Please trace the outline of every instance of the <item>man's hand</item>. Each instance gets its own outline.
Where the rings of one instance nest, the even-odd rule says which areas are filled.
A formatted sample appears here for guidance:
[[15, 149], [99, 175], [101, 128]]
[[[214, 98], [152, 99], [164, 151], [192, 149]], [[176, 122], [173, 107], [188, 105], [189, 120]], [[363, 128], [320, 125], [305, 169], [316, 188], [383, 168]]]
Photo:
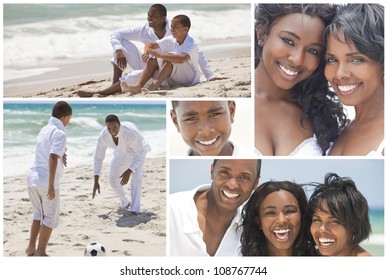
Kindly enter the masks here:
[[132, 171], [133, 170], [128, 169], [118, 178], [121, 178], [121, 180], [120, 184], [123, 185], [127, 184], [130, 178]]
[[127, 63], [126, 58], [122, 50], [116, 50], [117, 66], [122, 70], [123, 70], [127, 67]]
[[62, 157], [62, 161], [64, 166], [67, 167], [67, 154], [65, 153]]
[[98, 182], [95, 182], [94, 184], [92, 198], [93, 200], [97, 191], [98, 191], [99, 195], [100, 193], [100, 186]]

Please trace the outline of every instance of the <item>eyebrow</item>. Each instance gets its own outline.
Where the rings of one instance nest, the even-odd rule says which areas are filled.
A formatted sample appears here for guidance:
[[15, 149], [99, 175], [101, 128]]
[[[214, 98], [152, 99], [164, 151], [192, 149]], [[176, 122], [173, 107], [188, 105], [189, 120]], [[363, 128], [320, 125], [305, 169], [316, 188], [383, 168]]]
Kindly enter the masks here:
[[[186, 112], [181, 116], [184, 117], [194, 116], [198, 115], [198, 112], [193, 110]], [[221, 107], [211, 107], [207, 112], [207, 113], [211, 113], [216, 112], [222, 110], [226, 109], [225, 108], [220, 106]]]
[[[282, 31], [294, 37], [299, 40], [301, 40], [301, 37], [295, 33], [291, 31], [284, 30]], [[323, 47], [322, 43], [317, 43], [315, 42], [310, 45], [314, 45], [322, 48]]]
[[[353, 52], [351, 53], [345, 54], [346, 57], [349, 57], [359, 55], [363, 55], [363, 56], [365, 55], [360, 52]], [[335, 56], [336, 55], [327, 52], [326, 55], [329, 56], [327, 55], [331, 56]]]

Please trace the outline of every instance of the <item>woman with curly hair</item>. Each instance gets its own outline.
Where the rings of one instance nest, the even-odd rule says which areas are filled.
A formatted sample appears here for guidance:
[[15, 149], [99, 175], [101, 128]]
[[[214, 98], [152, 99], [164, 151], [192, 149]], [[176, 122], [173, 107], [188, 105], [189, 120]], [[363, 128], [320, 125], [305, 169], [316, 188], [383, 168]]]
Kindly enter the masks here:
[[312, 245], [307, 241], [307, 222], [305, 218], [307, 206], [307, 200], [306, 195], [302, 187], [298, 184], [287, 181], [269, 181], [261, 185], [253, 194], [244, 208], [242, 213], [243, 221], [243, 231], [241, 237], [241, 241], [242, 245], [241, 250], [243, 256], [307, 256], [316, 255], [316, 252]]
[[324, 57], [323, 35], [326, 27], [330, 24], [336, 13], [335, 7], [328, 4], [257, 4], [255, 13], [256, 17], [255, 68], [255, 146], [259, 154], [271, 156], [319, 156], [324, 155], [329, 146], [337, 137], [347, 122], [342, 106], [334, 92], [329, 90], [328, 83], [324, 75], [325, 62]]
[[325, 39], [327, 47], [326, 58], [325, 75], [343, 104], [349, 106], [354, 106], [356, 115], [349, 125], [344, 129], [330, 151], [328, 155], [361, 156], [365, 155], [376, 156], [384, 156], [384, 7], [379, 4], [347, 4], [339, 7], [337, 16], [328, 27], [325, 33]]
[[319, 253], [324, 256], [370, 256], [371, 254], [361, 247], [359, 244], [368, 238], [371, 232], [368, 203], [366, 199], [358, 190], [353, 180], [345, 177], [341, 177], [334, 173], [327, 173], [323, 184], [314, 183], [315, 189], [309, 200], [309, 204], [307, 212], [310, 229], [311, 237], [318, 248]]

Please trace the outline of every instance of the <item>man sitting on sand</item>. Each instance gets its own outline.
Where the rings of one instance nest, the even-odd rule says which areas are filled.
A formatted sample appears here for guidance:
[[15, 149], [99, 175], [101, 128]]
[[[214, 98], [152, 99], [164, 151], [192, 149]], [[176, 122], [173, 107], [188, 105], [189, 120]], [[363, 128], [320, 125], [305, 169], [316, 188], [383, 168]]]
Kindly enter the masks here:
[[[107, 88], [100, 91], [86, 91], [80, 90], [76, 93], [81, 97], [91, 97], [95, 94], [106, 96], [114, 94], [122, 91], [121, 88], [119, 79], [128, 65], [133, 69], [133, 75], [137, 73], [139, 78], [141, 71], [145, 66], [142, 56], [142, 53], [133, 42], [136, 41], [144, 44], [158, 40], [171, 35], [169, 23], [167, 19], [167, 9], [161, 4], [153, 4], [148, 11], [147, 22], [145, 25], [132, 28], [127, 28], [116, 31], [111, 36], [111, 42], [114, 52], [112, 61], [113, 67], [113, 78], [112, 85]], [[209, 66], [206, 58], [203, 52], [199, 51], [199, 64], [201, 69], [207, 80], [214, 80], [218, 79], [214, 75]]]

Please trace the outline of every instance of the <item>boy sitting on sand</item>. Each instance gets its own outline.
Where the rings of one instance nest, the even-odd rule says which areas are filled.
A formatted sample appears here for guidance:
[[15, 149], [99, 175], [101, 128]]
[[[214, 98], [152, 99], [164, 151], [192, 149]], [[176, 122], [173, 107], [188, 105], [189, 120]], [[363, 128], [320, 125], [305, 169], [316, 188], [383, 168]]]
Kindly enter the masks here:
[[231, 127], [234, 120], [235, 110], [236, 106], [234, 101], [172, 101], [172, 109], [170, 113], [173, 122], [185, 142], [190, 148], [186, 155], [193, 156], [240, 156], [250, 158], [256, 156], [253, 149], [249, 149], [229, 140], [231, 132]]
[[[30, 238], [29, 243], [25, 251], [28, 256], [47, 256], [46, 250], [53, 228], [57, 227], [59, 218], [59, 210], [60, 178], [63, 172], [63, 167], [67, 166], [66, 149], [66, 132], [65, 127], [69, 124], [72, 114], [72, 109], [68, 103], [64, 101], [59, 101], [54, 106], [52, 110], [52, 116], [46, 126], [42, 128], [36, 139], [35, 158], [33, 165], [29, 171], [27, 179], [28, 192], [33, 209], [33, 220], [30, 233]], [[37, 249], [35, 244], [39, 239]]]
[[200, 72], [198, 62], [198, 57], [199, 49], [195, 40], [188, 34], [191, 24], [189, 17], [185, 15], [178, 15], [173, 18], [171, 22], [171, 31], [172, 35], [156, 41], [152, 42], [146, 44], [143, 58], [146, 62], [146, 67], [142, 70], [140, 78], [136, 73], [131, 73], [120, 79], [122, 90], [127, 91], [133, 94], [141, 93], [141, 91], [146, 92], [158, 89], [162, 83], [166, 86], [171, 87], [187, 85], [194, 85], [200, 82]]

